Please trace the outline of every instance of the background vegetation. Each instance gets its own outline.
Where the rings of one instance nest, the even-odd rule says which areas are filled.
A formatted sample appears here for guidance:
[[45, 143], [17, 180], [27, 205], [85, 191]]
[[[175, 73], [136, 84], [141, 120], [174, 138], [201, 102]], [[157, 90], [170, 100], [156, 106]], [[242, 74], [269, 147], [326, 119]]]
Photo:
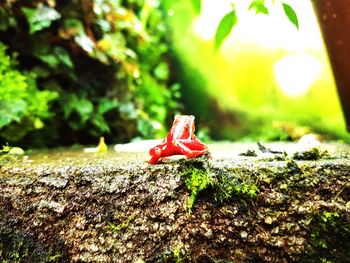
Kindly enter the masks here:
[[[330, 139], [339, 139], [350, 142], [350, 138], [346, 130], [330, 66], [314, 12], [310, 1], [272, 0], [245, 1], [227, 0], [220, 1], [202, 0], [201, 10], [199, 14], [189, 1], [180, 0], [172, 5], [168, 18], [173, 37], [172, 42], [178, 61], [178, 69], [182, 78], [182, 90], [184, 104], [190, 107], [189, 111], [200, 117], [202, 127], [206, 127], [212, 139], [251, 140], [296, 140], [306, 133], [319, 133]], [[265, 8], [260, 5], [258, 11], [251, 7], [251, 3], [264, 3]], [[226, 23], [227, 16], [231, 19], [231, 23]], [[279, 77], [283, 78], [283, 83], [279, 82]], [[295, 12], [290, 10], [285, 4], [292, 8]], [[297, 21], [293, 16], [298, 14]]]
[[0, 5], [0, 137], [2, 143], [7, 142], [38, 147], [71, 144], [76, 142], [83, 143], [96, 143], [96, 138], [104, 135], [109, 143], [125, 141], [138, 136], [148, 138], [164, 134], [165, 120], [177, 109], [178, 85], [169, 81], [169, 49], [166, 37], [166, 28], [158, 2], [139, 0], [115, 1], [105, 0], [75, 1], [26, 1], [16, 0], [6, 2]]

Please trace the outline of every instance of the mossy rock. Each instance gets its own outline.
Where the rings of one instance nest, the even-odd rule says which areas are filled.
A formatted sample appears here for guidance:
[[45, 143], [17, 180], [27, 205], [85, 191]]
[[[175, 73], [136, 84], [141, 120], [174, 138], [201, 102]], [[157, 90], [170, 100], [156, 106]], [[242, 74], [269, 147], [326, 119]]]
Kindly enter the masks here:
[[[348, 262], [350, 247], [350, 147], [342, 144], [322, 144], [319, 150], [329, 154], [313, 160], [301, 160], [292, 157], [299, 150], [296, 144], [269, 144], [265, 146], [275, 150], [276, 154], [260, 152], [256, 144], [227, 144], [209, 144], [211, 155], [193, 159], [173, 158], [154, 165], [146, 164], [148, 144], [144, 150], [130, 152], [122, 150], [98, 154], [86, 154], [80, 148], [72, 151], [58, 150], [38, 153], [18, 158], [0, 166], [0, 262], [6, 262], [317, 262]], [[248, 150], [255, 151], [257, 156], [243, 156], [239, 154]]]

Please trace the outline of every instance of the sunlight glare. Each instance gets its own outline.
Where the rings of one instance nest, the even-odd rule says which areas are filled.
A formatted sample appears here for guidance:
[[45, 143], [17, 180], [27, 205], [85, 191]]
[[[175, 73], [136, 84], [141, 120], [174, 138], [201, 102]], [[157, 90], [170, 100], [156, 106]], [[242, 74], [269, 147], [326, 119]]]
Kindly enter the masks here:
[[[222, 53], [225, 53], [227, 49], [232, 49], [235, 43], [240, 42], [254, 42], [268, 48], [283, 48], [289, 51], [300, 51], [306, 48], [311, 48], [322, 49], [322, 40], [315, 15], [310, 1], [289, 1], [293, 7], [297, 11], [300, 26], [299, 31], [289, 22], [280, 6], [269, 5], [270, 15], [254, 14], [254, 11], [248, 11], [247, 1], [242, 1], [236, 3], [236, 11], [239, 21], [234, 30], [223, 44], [224, 45]], [[202, 6], [201, 15], [193, 21], [193, 32], [205, 41], [209, 41], [213, 39], [218, 25], [223, 16], [231, 10], [231, 1], [227, 0], [218, 1], [208, 0], [202, 0]]]
[[274, 69], [274, 73], [276, 81], [278, 85], [286, 96], [293, 97], [305, 94], [309, 89], [317, 77], [320, 72], [321, 68], [321, 64], [319, 60], [314, 57], [310, 55], [302, 54], [297, 55], [288, 55], [281, 59], [275, 64]]

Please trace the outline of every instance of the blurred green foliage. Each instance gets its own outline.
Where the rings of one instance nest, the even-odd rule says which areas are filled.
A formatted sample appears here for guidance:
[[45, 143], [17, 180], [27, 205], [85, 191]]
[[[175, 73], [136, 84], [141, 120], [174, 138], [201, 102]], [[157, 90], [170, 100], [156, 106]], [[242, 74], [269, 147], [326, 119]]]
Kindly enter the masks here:
[[[208, 129], [210, 138], [217, 140], [225, 139], [234, 140], [297, 140], [306, 133], [318, 133], [332, 139], [339, 139], [349, 142], [350, 138], [345, 129], [344, 121], [335, 86], [327, 59], [325, 51], [317, 46], [315, 49], [307, 48], [301, 52], [290, 51], [283, 46], [274, 45], [275, 36], [271, 36], [272, 47], [246, 38], [248, 34], [243, 34], [244, 30], [253, 31], [246, 24], [248, 20], [240, 20], [246, 12], [239, 13], [238, 22], [233, 26], [237, 29], [236, 34], [222, 40], [220, 49], [215, 50], [217, 30], [222, 21], [221, 12], [216, 20], [210, 20], [216, 11], [204, 7], [199, 17], [189, 1], [181, 0], [172, 3], [172, 13], [168, 17], [169, 24], [172, 29], [173, 43], [173, 48], [176, 53], [178, 75], [182, 77], [181, 86], [187, 88], [181, 90], [185, 111], [195, 115], [200, 124], [200, 128]], [[287, 55], [306, 54], [320, 62], [320, 72], [306, 92], [295, 97], [286, 95], [277, 82], [274, 70], [275, 64]], [[281, 5], [281, 21], [286, 21], [291, 30], [295, 31], [297, 25], [289, 22], [293, 15], [289, 12], [290, 18]], [[261, 18], [268, 20], [273, 18], [273, 14], [265, 17], [266, 11], [262, 6], [255, 5], [250, 11], [261, 13]], [[261, 31], [261, 35], [268, 36], [270, 29], [263, 23], [255, 23], [254, 27]], [[214, 23], [215, 29], [212, 34], [210, 29]], [[202, 1], [203, 6], [212, 1]], [[297, 77], [297, 73], [290, 71], [291, 75]], [[210, 33], [211, 39], [203, 33]], [[291, 39], [296, 35], [291, 31]], [[280, 4], [284, 1], [275, 1]]]
[[[123, 1], [101, 0], [73, 1], [29, 1], [13, 0], [0, 4], [0, 40], [3, 44], [1, 49], [0, 94], [1, 102], [7, 104], [7, 108], [2, 105], [0, 115], [0, 140], [32, 146], [51, 146], [77, 143], [95, 143], [97, 138], [103, 135], [109, 143], [129, 140], [138, 136], [146, 138], [161, 136], [165, 133], [164, 126], [166, 120], [178, 106], [177, 100], [180, 95], [178, 85], [169, 81], [170, 76], [168, 64], [169, 52], [166, 36], [166, 27], [157, 1], [147, 0], [129, 0]], [[7, 56], [4, 51], [6, 45], [8, 54], [18, 53], [18, 67], [5, 65]], [[13, 75], [11, 83], [5, 81], [10, 71]], [[42, 129], [33, 131], [36, 124]], [[49, 102], [56, 98], [50, 108]], [[7, 96], [7, 103], [3, 96]]]
[[19, 140], [27, 133], [33, 130], [42, 128], [43, 124], [42, 120], [43, 120], [51, 116], [48, 103], [57, 97], [57, 93], [52, 91], [39, 91], [36, 84], [35, 74], [19, 72], [16, 68], [16, 60], [10, 57], [5, 54], [5, 46], [0, 43], [0, 118], [0, 136], [8, 140]]

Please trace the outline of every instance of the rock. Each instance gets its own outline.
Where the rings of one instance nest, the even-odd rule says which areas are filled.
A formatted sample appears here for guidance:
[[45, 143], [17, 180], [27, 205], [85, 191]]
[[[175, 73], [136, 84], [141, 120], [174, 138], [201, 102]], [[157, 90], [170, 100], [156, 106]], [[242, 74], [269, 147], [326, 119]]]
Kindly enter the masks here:
[[264, 220], [265, 223], [271, 225], [273, 221], [271, 217], [269, 216], [267, 216]]
[[38, 203], [37, 207], [42, 210], [46, 208], [50, 210], [55, 211], [57, 213], [62, 213], [64, 211], [65, 207], [65, 205], [60, 204], [60, 203], [52, 201], [48, 201], [42, 200]]
[[[25, 162], [19, 159], [0, 168], [0, 261], [9, 262], [17, 255], [25, 262], [180, 262], [213, 262], [217, 261], [252, 262], [311, 262], [320, 260], [318, 255], [324, 255], [327, 261], [348, 262], [350, 242], [348, 233], [346, 229], [350, 229], [349, 205], [350, 173], [350, 146], [338, 144], [319, 144], [319, 149], [330, 154], [307, 160], [293, 157], [299, 146], [294, 144], [275, 143], [263, 145], [270, 151], [263, 154], [256, 144], [214, 144], [209, 146], [212, 157], [201, 157], [193, 159], [173, 158], [156, 165], [149, 165], [144, 161], [148, 159], [147, 149], [141, 150], [141, 142], [135, 152], [133, 147], [117, 147], [118, 152], [111, 151], [101, 155], [88, 154], [77, 150], [70, 152], [55, 151], [29, 155]], [[205, 189], [199, 189], [196, 179], [190, 186], [188, 177], [183, 175], [195, 169], [198, 177], [209, 179]], [[189, 196], [195, 196], [191, 211], [187, 207]], [[238, 154], [254, 150], [257, 156], [242, 156]]]
[[242, 239], [247, 239], [248, 235], [248, 233], [246, 231], [242, 231], [241, 233], [240, 231], [240, 235]]
[[67, 186], [68, 182], [68, 180], [67, 179], [51, 177], [44, 177], [38, 180], [39, 182], [44, 184], [48, 186], [52, 186], [58, 188], [65, 188]]
[[153, 230], [156, 231], [159, 229], [159, 223], [157, 222], [153, 224]]
[[129, 186], [129, 180], [128, 176], [115, 176], [109, 183], [109, 193], [112, 193], [117, 191], [119, 193], [125, 192], [126, 191], [128, 186]]

